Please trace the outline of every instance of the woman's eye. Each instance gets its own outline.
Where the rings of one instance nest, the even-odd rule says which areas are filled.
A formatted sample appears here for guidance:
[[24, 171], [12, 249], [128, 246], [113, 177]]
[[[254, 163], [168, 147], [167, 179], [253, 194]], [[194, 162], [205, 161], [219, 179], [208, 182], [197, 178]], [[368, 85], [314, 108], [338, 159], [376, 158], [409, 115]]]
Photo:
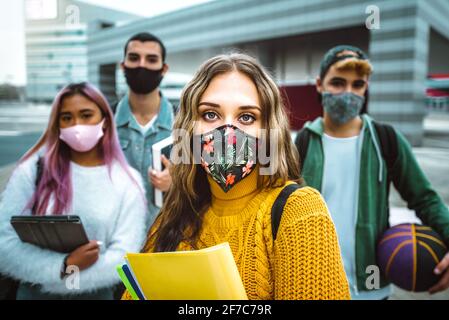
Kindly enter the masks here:
[[240, 118], [241, 122], [243, 122], [245, 124], [250, 124], [254, 122], [256, 120], [254, 116], [249, 114], [243, 114]]
[[86, 114], [82, 115], [83, 120], [84, 119], [87, 119], [91, 117], [93, 115], [89, 114]]
[[217, 117], [216, 113], [212, 112], [207, 112], [203, 114], [203, 118], [208, 121], [211, 121], [216, 119]]
[[70, 121], [71, 117], [69, 116], [63, 116], [62, 115], [61, 120], [66, 122], [69, 121]]

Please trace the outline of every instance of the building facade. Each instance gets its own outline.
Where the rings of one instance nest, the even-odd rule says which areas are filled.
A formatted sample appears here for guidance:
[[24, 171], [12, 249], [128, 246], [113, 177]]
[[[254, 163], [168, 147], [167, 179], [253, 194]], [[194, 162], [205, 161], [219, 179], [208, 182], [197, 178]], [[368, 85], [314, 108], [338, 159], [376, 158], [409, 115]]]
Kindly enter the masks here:
[[25, 0], [25, 28], [26, 62], [27, 82], [26, 91], [28, 100], [38, 102], [51, 102], [59, 90], [66, 84], [70, 82], [87, 81], [87, 26], [90, 21], [102, 17], [107, 17], [102, 26], [102, 28], [111, 27], [118, 23], [135, 20], [138, 16], [87, 4], [79, 1], [61, 0]]
[[274, 75], [280, 86], [287, 88], [287, 96], [293, 129], [297, 129], [307, 120], [311, 120], [321, 113], [314, 86], [321, 58], [330, 47], [344, 43], [358, 46], [367, 51], [374, 66], [374, 73], [370, 82], [369, 113], [378, 120], [390, 123], [404, 133], [413, 145], [421, 145], [423, 136], [423, 118], [426, 113], [426, 85], [429, 74], [449, 74], [449, 65], [446, 58], [449, 53], [449, 4], [446, 0], [318, 0], [314, 1], [298, 0], [217, 0], [211, 2], [162, 15], [137, 21], [123, 26], [101, 30], [101, 18], [88, 31], [88, 76], [90, 80], [112, 94], [118, 90], [117, 62], [123, 60], [123, 45], [132, 34], [143, 31], [153, 32], [163, 40], [168, 50], [168, 62], [172, 71], [191, 74], [208, 58], [219, 53], [235, 50], [247, 52], [257, 57]]

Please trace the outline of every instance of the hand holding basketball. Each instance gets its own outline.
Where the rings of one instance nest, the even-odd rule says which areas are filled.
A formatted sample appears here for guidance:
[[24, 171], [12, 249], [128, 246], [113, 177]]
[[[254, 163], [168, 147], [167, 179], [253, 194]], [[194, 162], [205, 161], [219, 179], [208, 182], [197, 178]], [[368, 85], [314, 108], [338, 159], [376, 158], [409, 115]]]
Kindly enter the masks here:
[[385, 231], [378, 242], [377, 253], [377, 259], [379, 267], [388, 280], [404, 290], [416, 292], [420, 292], [427, 291], [431, 293], [435, 293], [443, 290], [449, 287], [449, 254], [446, 246], [439, 234], [430, 227], [416, 224], [400, 224], [392, 227]]
[[449, 254], [448, 252], [435, 268], [434, 273], [438, 275], [443, 274], [441, 278], [438, 282], [438, 283], [429, 289], [429, 293], [432, 294], [445, 290], [449, 288]]

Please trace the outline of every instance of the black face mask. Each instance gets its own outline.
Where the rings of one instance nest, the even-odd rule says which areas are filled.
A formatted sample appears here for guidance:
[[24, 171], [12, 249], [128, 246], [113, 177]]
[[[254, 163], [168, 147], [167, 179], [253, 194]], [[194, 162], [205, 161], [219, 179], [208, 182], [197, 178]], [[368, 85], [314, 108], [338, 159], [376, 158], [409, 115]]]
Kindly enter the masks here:
[[151, 92], [158, 87], [163, 77], [162, 75], [163, 67], [158, 70], [152, 70], [142, 67], [133, 68], [129, 68], [125, 66], [124, 71], [125, 77], [128, 85], [133, 92], [139, 94], [147, 94]]

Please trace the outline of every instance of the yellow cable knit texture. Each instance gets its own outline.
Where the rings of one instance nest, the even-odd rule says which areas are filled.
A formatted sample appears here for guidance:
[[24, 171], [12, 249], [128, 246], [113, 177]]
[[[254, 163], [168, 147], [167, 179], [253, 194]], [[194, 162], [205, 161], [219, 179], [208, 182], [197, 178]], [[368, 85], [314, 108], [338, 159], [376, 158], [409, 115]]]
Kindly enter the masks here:
[[[290, 195], [285, 206], [276, 239], [273, 244], [271, 225], [271, 208], [282, 187], [262, 191], [257, 188], [258, 174], [253, 172], [226, 193], [209, 177], [212, 195], [212, 203], [204, 218], [203, 226], [198, 243], [198, 248], [205, 248], [224, 242], [229, 242], [245, 288], [249, 299], [350, 299], [349, 288], [342, 262], [336, 231], [323, 199], [319, 192], [309, 187], [299, 189]], [[181, 243], [177, 250], [193, 250], [188, 244]], [[122, 299], [131, 299], [129, 293], [125, 292]]]

